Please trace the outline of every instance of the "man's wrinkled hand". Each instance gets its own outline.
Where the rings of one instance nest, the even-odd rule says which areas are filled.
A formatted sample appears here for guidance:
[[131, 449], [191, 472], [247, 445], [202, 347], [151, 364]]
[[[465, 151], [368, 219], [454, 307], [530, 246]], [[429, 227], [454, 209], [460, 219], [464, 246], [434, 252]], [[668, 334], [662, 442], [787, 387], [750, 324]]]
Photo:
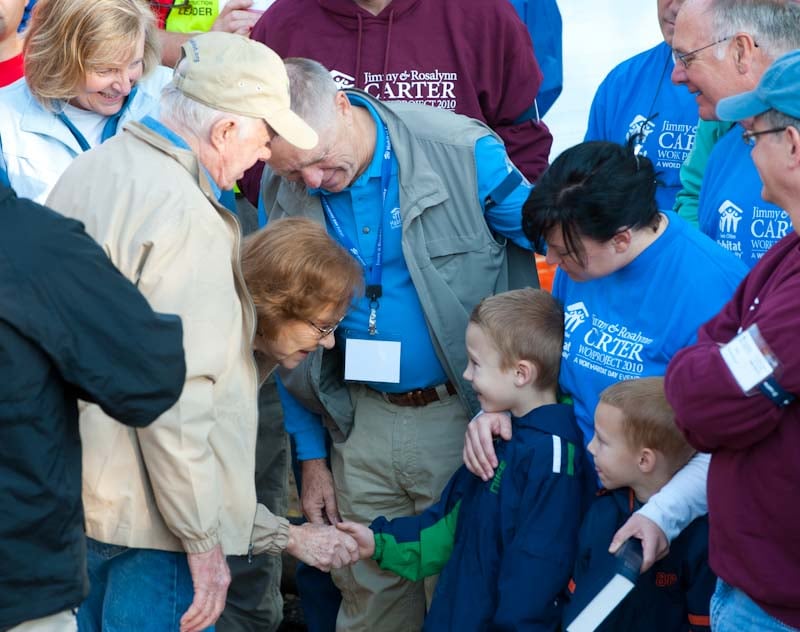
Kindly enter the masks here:
[[494, 437], [499, 436], [505, 440], [511, 440], [512, 430], [510, 415], [506, 413], [481, 413], [469, 422], [465, 435], [465, 443], [463, 451], [463, 459], [466, 466], [469, 471], [487, 481], [491, 479], [498, 464], [494, 448]]
[[299, 526], [290, 525], [287, 551], [296, 558], [323, 571], [340, 568], [347, 566], [359, 561], [359, 545], [351, 536], [339, 530], [334, 526], [306, 523]]
[[336, 500], [333, 479], [332, 475], [324, 459], [312, 459], [301, 462], [302, 471], [301, 492], [301, 508], [308, 521], [315, 524], [334, 524], [341, 521]]
[[205, 553], [187, 553], [187, 559], [193, 583], [194, 595], [193, 602], [180, 621], [180, 632], [198, 632], [207, 628], [215, 623], [224, 609], [227, 591], [231, 579], [230, 572], [220, 544]]

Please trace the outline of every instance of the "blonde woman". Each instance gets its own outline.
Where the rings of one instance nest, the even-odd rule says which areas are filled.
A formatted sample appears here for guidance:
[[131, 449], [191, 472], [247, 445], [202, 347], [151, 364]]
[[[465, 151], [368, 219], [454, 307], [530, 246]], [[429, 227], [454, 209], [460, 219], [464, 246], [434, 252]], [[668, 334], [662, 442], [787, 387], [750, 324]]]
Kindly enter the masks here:
[[126, 121], [139, 119], [157, 108], [160, 89], [171, 77], [170, 70], [158, 66], [160, 54], [154, 18], [147, 4], [139, 0], [39, 0], [33, 14], [23, 52], [26, 77], [0, 90], [0, 180], [14, 188], [18, 196], [44, 203], [50, 190], [74, 157], [114, 135]]

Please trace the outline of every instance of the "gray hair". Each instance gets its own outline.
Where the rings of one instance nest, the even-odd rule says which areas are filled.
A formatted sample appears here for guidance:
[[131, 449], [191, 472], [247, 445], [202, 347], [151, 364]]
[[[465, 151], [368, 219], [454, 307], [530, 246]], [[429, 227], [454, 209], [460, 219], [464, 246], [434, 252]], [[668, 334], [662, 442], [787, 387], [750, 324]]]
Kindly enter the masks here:
[[261, 119], [249, 117], [217, 110], [188, 97], [171, 82], [162, 89], [160, 100], [160, 112], [159, 117], [162, 121], [170, 123], [185, 133], [201, 139], [207, 138], [213, 126], [222, 118], [233, 118], [237, 121], [240, 137], [247, 135], [252, 129], [254, 124], [260, 123]]
[[308, 58], [286, 58], [284, 62], [289, 79], [290, 87], [291, 109], [311, 126], [317, 133], [322, 134], [334, 126], [336, 117], [335, 98], [339, 89], [329, 72], [322, 64]]
[[[766, 56], [775, 59], [792, 50], [800, 48], [800, 5], [790, 0], [710, 0], [709, 11], [712, 29], [715, 39], [730, 37], [737, 33], [742, 32], [750, 34]], [[716, 52], [719, 57], [724, 56], [725, 48], [720, 46]]]
[[763, 120], [765, 124], [768, 128], [793, 127], [798, 130], [800, 130], [800, 119], [788, 115], [774, 109], [772, 109], [756, 117]]

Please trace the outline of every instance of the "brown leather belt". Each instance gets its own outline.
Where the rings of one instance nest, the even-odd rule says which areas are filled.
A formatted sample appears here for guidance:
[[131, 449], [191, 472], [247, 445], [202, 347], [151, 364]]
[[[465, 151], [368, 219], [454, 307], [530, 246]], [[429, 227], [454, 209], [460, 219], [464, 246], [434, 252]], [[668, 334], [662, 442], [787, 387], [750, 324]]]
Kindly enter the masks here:
[[417, 407], [421, 407], [437, 401], [442, 401], [448, 397], [456, 394], [456, 389], [450, 381], [436, 386], [423, 389], [418, 389], [402, 393], [381, 393], [384, 399], [390, 403], [398, 406]]

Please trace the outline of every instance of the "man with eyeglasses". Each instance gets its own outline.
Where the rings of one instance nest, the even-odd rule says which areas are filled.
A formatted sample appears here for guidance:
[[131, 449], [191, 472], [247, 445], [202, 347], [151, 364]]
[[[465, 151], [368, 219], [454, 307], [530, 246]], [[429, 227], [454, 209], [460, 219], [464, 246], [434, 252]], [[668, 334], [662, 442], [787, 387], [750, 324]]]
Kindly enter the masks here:
[[763, 184], [762, 197], [786, 209], [794, 227], [755, 266], [720, 313], [699, 330], [697, 343], [677, 353], [666, 373], [666, 394], [676, 413], [676, 421], [694, 448], [712, 453], [708, 481], [709, 525], [709, 562], [719, 581], [711, 603], [711, 628], [716, 632], [760, 631], [777, 632], [800, 629], [800, 547], [798, 543], [800, 467], [797, 451], [800, 439], [800, 355], [797, 349], [797, 329], [800, 322], [800, 93], [800, 50], [776, 59], [753, 91], [720, 100], [715, 111], [721, 120], [738, 121], [747, 128], [744, 137]]
[[[440, 109], [411, 104], [382, 102], [357, 89], [340, 90], [326, 67], [310, 59], [286, 59], [292, 107], [319, 132], [320, 142], [312, 151], [299, 151], [276, 138], [261, 187], [263, 207], [271, 221], [282, 216], [307, 216], [327, 227], [328, 233], [351, 252], [365, 271], [365, 296], [356, 302], [339, 327], [336, 349], [314, 352], [284, 383], [297, 398], [282, 394], [286, 425], [298, 444], [304, 487], [315, 480], [326, 482], [325, 505], [315, 508], [321, 519], [369, 522], [377, 511], [389, 517], [417, 514], [433, 503], [461, 461], [464, 429], [480, 406], [463, 373], [467, 360], [463, 334], [471, 308], [487, 295], [537, 283], [528, 242], [521, 230], [521, 207], [532, 187], [511, 163], [500, 138], [481, 122]], [[333, 574], [343, 596], [335, 628], [357, 632], [419, 630], [426, 611], [426, 587], [380, 570], [374, 562], [365, 560]], [[326, 427], [334, 440], [331, 455], [333, 482], [326, 466]]]
[[684, 85], [695, 97], [702, 122], [698, 130], [695, 148], [684, 166], [681, 177], [685, 188], [678, 197], [676, 208], [683, 217], [698, 224], [700, 230], [742, 259], [747, 266], [752, 268], [768, 249], [792, 229], [786, 212], [761, 198], [761, 182], [747, 147], [740, 141], [740, 126], [716, 122], [715, 106], [720, 99], [754, 88], [761, 76], [773, 59], [800, 46], [800, 6], [787, 0], [686, 0], [676, 19], [673, 47], [675, 63], [671, 79], [677, 84]]
[[676, 16], [684, 0], [657, 0], [658, 19], [664, 42], [625, 61], [610, 72], [598, 89], [592, 104], [585, 140], [605, 140], [622, 143], [633, 141], [636, 153], [649, 157], [660, 177], [655, 199], [661, 211], [672, 210], [675, 197], [680, 188], [680, 167], [693, 146], [697, 124], [697, 107], [692, 96], [681, 87], [673, 84], [670, 78], [673, 62], [671, 46]]

